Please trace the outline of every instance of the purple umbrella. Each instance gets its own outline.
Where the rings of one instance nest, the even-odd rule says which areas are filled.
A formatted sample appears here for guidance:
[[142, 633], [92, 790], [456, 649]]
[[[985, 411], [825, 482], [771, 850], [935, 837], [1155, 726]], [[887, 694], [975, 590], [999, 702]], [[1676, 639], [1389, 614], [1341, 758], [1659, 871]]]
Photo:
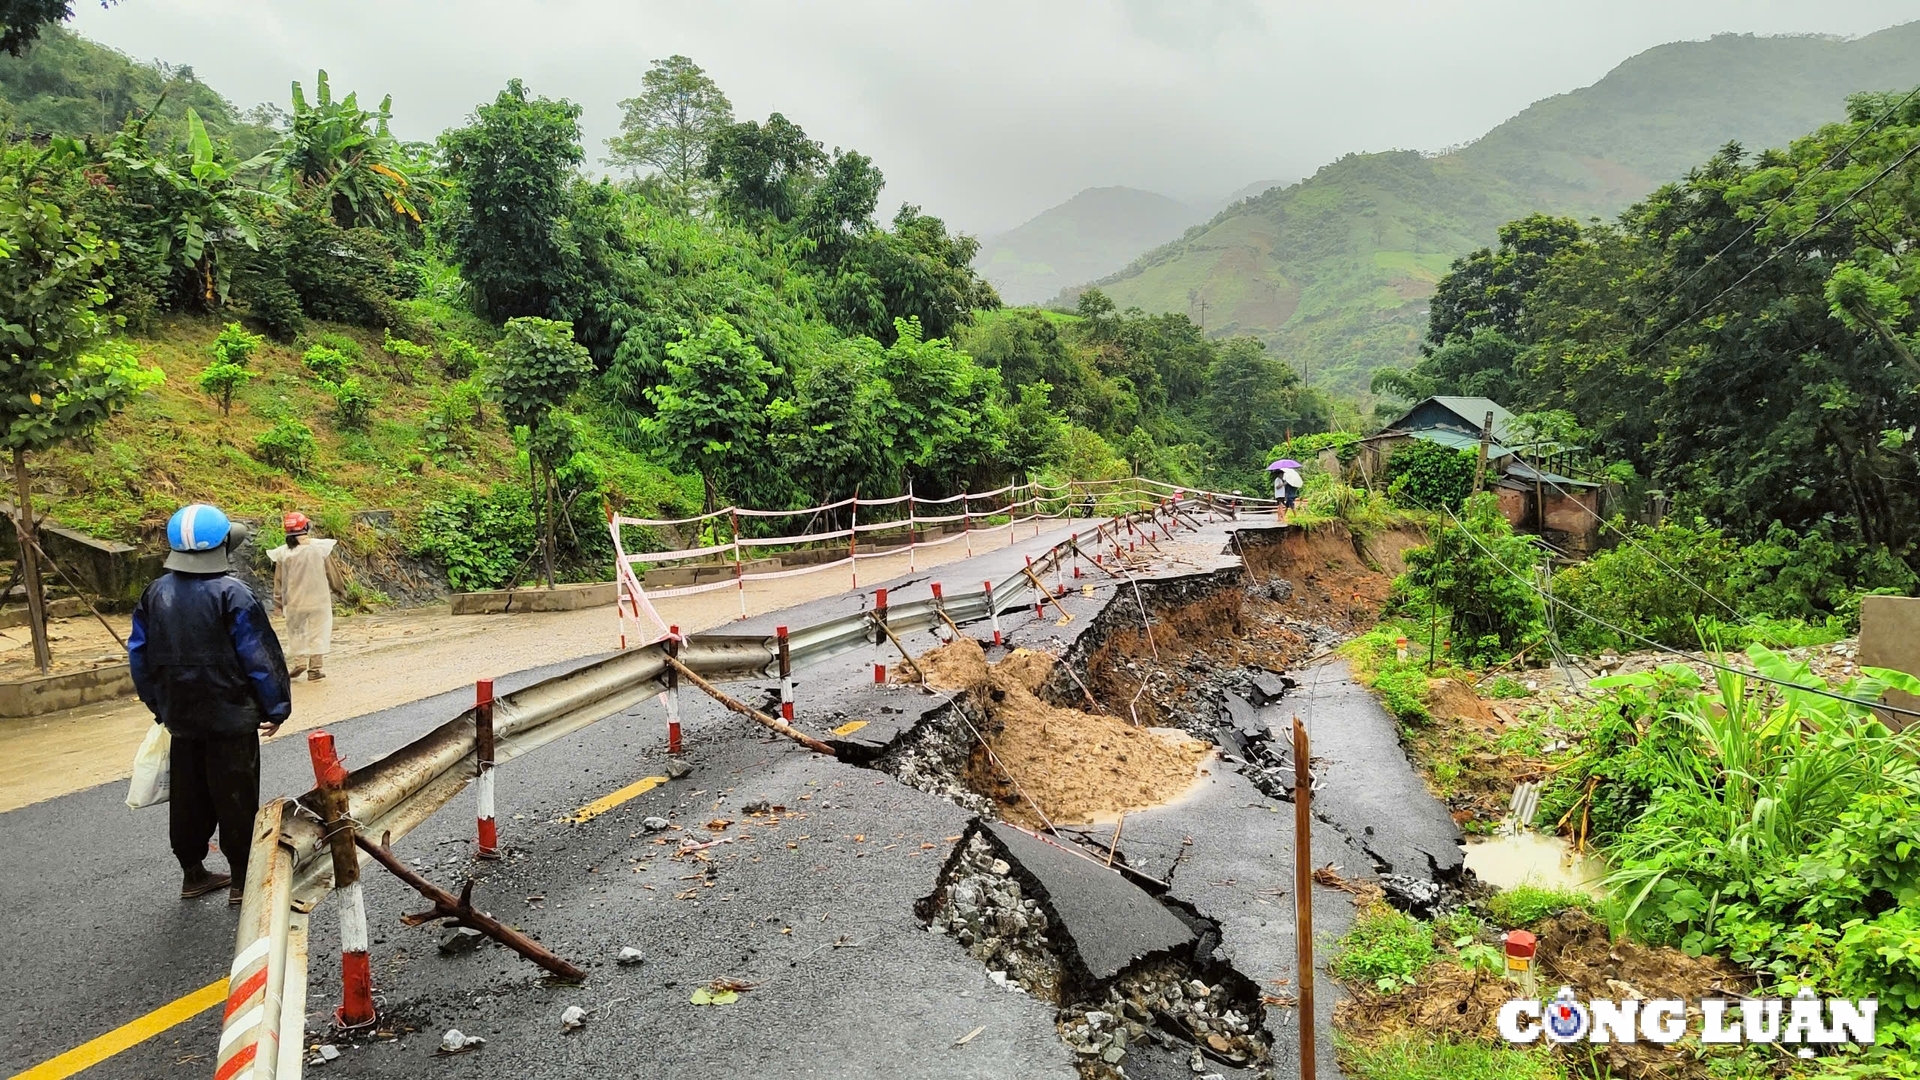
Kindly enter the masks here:
[[1268, 466], [1266, 471], [1277, 471], [1285, 469], [1298, 469], [1302, 467], [1300, 463], [1291, 459], [1285, 459], [1283, 458], [1272, 463]]

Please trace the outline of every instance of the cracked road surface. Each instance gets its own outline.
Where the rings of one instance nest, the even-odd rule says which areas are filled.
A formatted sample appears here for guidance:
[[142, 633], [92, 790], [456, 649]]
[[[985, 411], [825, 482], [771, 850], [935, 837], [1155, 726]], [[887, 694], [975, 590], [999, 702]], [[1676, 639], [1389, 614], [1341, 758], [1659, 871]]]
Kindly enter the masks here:
[[[687, 776], [651, 787], [579, 824], [566, 820], [582, 807], [665, 770], [664, 719], [653, 701], [561, 740], [497, 772], [504, 863], [472, 861], [472, 796], [462, 795], [395, 848], [431, 880], [454, 890], [472, 872], [475, 902], [590, 972], [584, 987], [548, 984], [534, 968], [494, 945], [443, 956], [437, 927], [402, 928], [397, 917], [426, 905], [384, 872], [368, 873], [367, 903], [383, 1035], [328, 1036], [327, 1013], [339, 999], [337, 904], [324, 902], [312, 919], [308, 1041], [337, 1044], [342, 1056], [313, 1071], [370, 1077], [752, 1076], [1074, 1077], [1074, 1057], [1054, 1031], [1055, 1008], [1000, 986], [947, 935], [928, 932], [913, 913], [972, 815], [883, 773], [811, 754], [690, 692], [684, 696]], [[179, 902], [162, 813], [128, 811], [114, 782], [0, 815], [0, 849], [9, 853], [0, 898], [14, 932], [0, 942], [0, 994], [13, 1005], [0, 1032], [0, 1074], [46, 1078], [73, 1073], [27, 1069], [220, 980], [232, 955], [233, 917], [219, 899]], [[1291, 811], [1219, 765], [1181, 802], [1126, 816], [1121, 851], [1134, 867], [1172, 881], [1168, 897], [1220, 925], [1220, 956], [1270, 994], [1292, 996]], [[1364, 877], [1375, 863], [1348, 839], [1364, 835], [1375, 852], [1435, 849], [1435, 803], [1396, 750], [1356, 760], [1355, 782], [1397, 792], [1389, 804], [1325, 802], [1314, 859]], [[167, 1078], [211, 1075], [219, 1010], [209, 1008], [91, 1066], [86, 1077]], [[464, 689], [329, 725], [350, 767], [389, 752], [467, 705]], [[799, 725], [810, 731], [869, 681], [874, 654], [859, 649], [801, 673]], [[1225, 523], [1185, 534], [1169, 565], [1142, 585], [1217, 566], [1227, 543]], [[1394, 738], [1392, 720], [1363, 694], [1314, 704], [1316, 735], [1334, 716], [1377, 741]], [[265, 748], [264, 793], [297, 793], [312, 782], [304, 746], [282, 738]], [[1062, 536], [1058, 532], [967, 563], [966, 578], [1000, 577]], [[1341, 933], [1353, 910], [1345, 893], [1315, 888], [1316, 929], [1324, 939]], [[1012, 644], [1061, 638], [1063, 629], [1029, 612], [1002, 617]], [[1298, 1039], [1293, 1009], [1266, 1009], [1280, 1076]], [[694, 1006], [691, 993], [718, 978], [754, 984], [731, 1005]], [[789, 609], [777, 621], [803, 626], [863, 601], [847, 596]], [[866, 686], [861, 700], [898, 696], [901, 717], [927, 711], [917, 688]], [[452, 1026], [488, 1041], [471, 1054], [436, 1056], [440, 1035]], [[1327, 1034], [1335, 993], [1321, 984], [1322, 1076], [1336, 1076]], [[549, 677], [570, 663], [499, 678], [501, 693]], [[560, 1015], [571, 1004], [588, 1010], [585, 1026], [563, 1034]], [[909, 599], [941, 575], [918, 574], [913, 584], [881, 583]], [[1115, 593], [1067, 601], [1087, 618]], [[753, 702], [771, 685], [747, 681], [728, 688]], [[1320, 686], [1328, 692], [1351, 684], [1329, 668]], [[642, 949], [643, 963], [616, 964], [622, 947]], [[675, 858], [681, 842], [724, 842]], [[647, 817], [668, 819], [666, 832], [648, 832]], [[759, 801], [785, 810], [748, 814]]]

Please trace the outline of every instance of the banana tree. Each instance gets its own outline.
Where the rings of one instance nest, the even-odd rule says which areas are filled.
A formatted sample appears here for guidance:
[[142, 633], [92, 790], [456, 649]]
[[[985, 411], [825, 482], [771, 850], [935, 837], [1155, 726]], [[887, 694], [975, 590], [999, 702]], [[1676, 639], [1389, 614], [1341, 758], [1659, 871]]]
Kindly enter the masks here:
[[313, 103], [309, 102], [300, 82], [292, 85], [293, 115], [286, 135], [270, 153], [274, 188], [309, 205], [323, 208], [341, 228], [365, 227], [386, 228], [397, 224], [417, 226], [443, 183], [435, 176], [426, 151], [401, 142], [390, 133], [392, 95], [383, 98], [377, 110], [361, 109], [354, 92], [335, 102], [325, 70], [317, 74]]
[[236, 176], [262, 160], [232, 166], [221, 160], [197, 111], [186, 109], [187, 141], [184, 150], [152, 152], [147, 139], [144, 120], [130, 124], [118, 134], [102, 160], [109, 180], [124, 187], [129, 198], [150, 206], [155, 229], [151, 239], [161, 260], [193, 274], [198, 298], [209, 308], [224, 305], [229, 295], [231, 268], [224, 254], [235, 241], [257, 251], [260, 241], [255, 215], [271, 195], [240, 183]]

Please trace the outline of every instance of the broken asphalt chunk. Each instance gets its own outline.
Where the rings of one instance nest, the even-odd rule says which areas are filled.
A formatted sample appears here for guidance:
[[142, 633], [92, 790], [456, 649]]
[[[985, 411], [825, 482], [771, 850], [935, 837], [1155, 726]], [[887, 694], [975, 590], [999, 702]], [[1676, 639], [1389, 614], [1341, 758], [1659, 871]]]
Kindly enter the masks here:
[[685, 777], [692, 772], [691, 766], [676, 758], [669, 758], [665, 764], [663, 770], [667, 775], [669, 779], [677, 780]]

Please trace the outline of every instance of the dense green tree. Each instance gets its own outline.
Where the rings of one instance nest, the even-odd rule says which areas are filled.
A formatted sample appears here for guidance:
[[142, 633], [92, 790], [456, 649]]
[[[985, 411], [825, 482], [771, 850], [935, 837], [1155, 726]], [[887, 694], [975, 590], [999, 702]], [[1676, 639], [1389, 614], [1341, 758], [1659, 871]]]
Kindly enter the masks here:
[[870, 338], [844, 339], [809, 360], [794, 381], [792, 395], [774, 400], [768, 408], [773, 454], [806, 504], [836, 502], [863, 490], [873, 495], [898, 478], [880, 453], [877, 420], [890, 389], [878, 376], [881, 348]]
[[550, 315], [575, 284], [572, 254], [563, 243], [561, 227], [571, 204], [571, 176], [583, 159], [578, 122], [581, 108], [570, 101], [531, 97], [519, 79], [513, 79], [491, 104], [479, 106], [470, 124], [444, 132], [439, 141], [456, 194], [445, 231], [454, 256], [482, 309], [496, 318]]
[[1224, 468], [1243, 474], [1256, 471], [1267, 463], [1258, 460], [1267, 449], [1291, 435], [1325, 430], [1330, 420], [1323, 397], [1303, 386], [1293, 369], [1266, 354], [1264, 343], [1254, 338], [1236, 338], [1223, 343], [1209, 373], [1206, 407], [1217, 455]]
[[751, 121], [725, 125], [716, 133], [708, 147], [701, 176], [716, 186], [718, 206], [733, 217], [752, 224], [768, 221], [783, 223], [795, 217], [828, 158], [820, 144], [809, 139], [803, 129], [778, 113], [772, 113], [764, 125]]
[[1003, 475], [1006, 462], [1004, 392], [998, 373], [979, 365], [944, 338], [927, 339], [918, 321], [903, 318], [896, 323], [894, 343], [885, 349], [877, 368], [889, 391], [879, 404], [877, 421], [879, 456], [902, 471], [900, 491], [910, 479], [921, 494], [948, 493], [961, 490], [969, 480]]
[[533, 317], [516, 317], [505, 322], [503, 339], [484, 374], [489, 390], [510, 427], [525, 430], [536, 525], [541, 531], [548, 587], [554, 584], [557, 506], [555, 471], [575, 453], [575, 439], [571, 422], [558, 417], [558, 412], [594, 370], [589, 352], [574, 341], [570, 324]]
[[1067, 439], [1069, 424], [1063, 413], [1053, 407], [1050, 401], [1051, 388], [1045, 381], [1020, 385], [1017, 398], [1007, 408], [1006, 456], [1009, 466], [1023, 474], [1032, 473], [1054, 463], [1068, 450]]
[[[66, 21], [72, 17], [72, 0], [0, 0], [0, 49], [15, 57], [25, 52], [48, 25]], [[103, 9], [109, 6], [110, 0], [100, 0]]]
[[1441, 281], [1429, 306], [1429, 332], [1421, 350], [1428, 355], [1456, 336], [1467, 337], [1481, 330], [1497, 330], [1511, 339], [1524, 336], [1521, 321], [1526, 298], [1538, 284], [1549, 263], [1557, 254], [1578, 243], [1582, 234], [1578, 223], [1569, 218], [1535, 214], [1500, 226], [1497, 249], [1483, 248], [1455, 261], [1449, 274]]
[[663, 192], [675, 200], [695, 205], [700, 199], [709, 144], [733, 119], [731, 104], [717, 85], [690, 58], [678, 55], [655, 61], [643, 78], [643, 92], [637, 97], [622, 100], [621, 134], [608, 140], [609, 163], [637, 177], [650, 174], [659, 178]]
[[[0, 445], [11, 452], [20, 551], [33, 551], [37, 542], [26, 456], [88, 433], [145, 387], [159, 380], [159, 372], [141, 368], [131, 349], [102, 347], [113, 322], [104, 312], [111, 280], [108, 267], [118, 254], [116, 243], [101, 236], [97, 226], [68, 212], [59, 202], [61, 172], [78, 164], [81, 149], [63, 139], [45, 150], [17, 146], [0, 153], [0, 436]], [[48, 670], [50, 651], [43, 615], [38, 559], [20, 559], [33, 617], [30, 621], [35, 660], [42, 672]]]
[[673, 463], [702, 477], [707, 511], [717, 508], [722, 494], [740, 494], [740, 482], [767, 466], [769, 379], [777, 369], [724, 318], [716, 316], [668, 347], [664, 380], [646, 391], [656, 410], [643, 424], [643, 430]]

